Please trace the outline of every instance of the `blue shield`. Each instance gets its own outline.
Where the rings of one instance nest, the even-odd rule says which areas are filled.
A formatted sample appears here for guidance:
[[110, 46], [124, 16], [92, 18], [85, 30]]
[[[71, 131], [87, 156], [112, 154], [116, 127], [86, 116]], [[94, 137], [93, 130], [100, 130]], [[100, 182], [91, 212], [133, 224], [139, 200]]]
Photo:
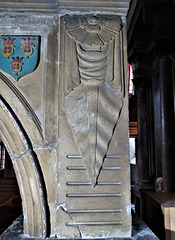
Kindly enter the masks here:
[[11, 35], [7, 36], [1, 36], [0, 41], [0, 69], [9, 74], [14, 78], [17, 80], [21, 77], [32, 72], [37, 68], [39, 60], [39, 37], [37, 36], [18, 36]]

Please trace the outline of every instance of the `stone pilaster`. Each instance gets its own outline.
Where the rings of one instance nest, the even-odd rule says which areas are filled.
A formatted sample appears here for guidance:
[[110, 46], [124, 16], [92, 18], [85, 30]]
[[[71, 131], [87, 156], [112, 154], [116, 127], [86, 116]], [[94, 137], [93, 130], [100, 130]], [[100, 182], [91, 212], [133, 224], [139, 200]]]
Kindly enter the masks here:
[[[58, 219], [56, 236], [63, 237], [66, 231], [67, 237], [76, 236], [85, 238], [98, 237], [102, 236], [106, 238], [115, 237], [127, 237], [131, 236], [130, 219], [129, 181], [128, 136], [124, 130], [128, 129], [127, 100], [126, 80], [125, 76], [126, 72], [122, 70], [122, 66], [126, 66], [125, 38], [126, 31], [125, 24], [120, 16], [99, 15], [78, 15], [61, 17], [61, 25], [60, 40], [61, 48], [60, 81], [59, 136], [59, 157], [60, 165], [58, 171], [58, 185], [61, 181], [61, 185], [57, 191]], [[64, 147], [68, 144], [69, 147]]]
[[[34, 237], [71, 238], [116, 238], [131, 237], [130, 190], [129, 146], [128, 135], [128, 94], [127, 90], [126, 17], [130, 1], [85, 0], [81, 1], [57, 0], [46, 1], [34, 0], [0, 2], [0, 9], [1, 45], [2, 61], [6, 67], [0, 66], [0, 97], [2, 97], [1, 117], [4, 113], [7, 105], [9, 112], [5, 118], [10, 118], [5, 124], [0, 120], [0, 130], [4, 128], [6, 132], [10, 129], [12, 134], [3, 135], [3, 140], [14, 158], [15, 172], [17, 176], [23, 204], [24, 216], [24, 234]], [[16, 139], [21, 143], [21, 148], [14, 144], [10, 139]], [[15, 124], [21, 126], [16, 130], [10, 126], [11, 121]], [[21, 74], [29, 65], [33, 68]], [[10, 47], [10, 55], [5, 52], [7, 47]], [[22, 131], [25, 135], [19, 140]], [[16, 138], [12, 135], [18, 131]], [[34, 55], [36, 62], [32, 62]], [[23, 148], [27, 144], [28, 149]]]

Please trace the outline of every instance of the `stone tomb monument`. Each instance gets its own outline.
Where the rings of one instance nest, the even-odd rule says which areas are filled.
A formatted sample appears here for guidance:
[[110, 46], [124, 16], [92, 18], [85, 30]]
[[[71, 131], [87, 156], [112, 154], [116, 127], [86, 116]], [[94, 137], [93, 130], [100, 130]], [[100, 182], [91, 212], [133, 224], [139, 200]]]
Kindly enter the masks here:
[[[52, 1], [44, 5], [38, 1], [18, 1], [17, 5], [13, 2], [0, 3], [1, 46], [0, 67], [0, 136], [4, 142], [11, 157], [18, 182], [22, 199], [24, 220], [24, 234], [37, 237], [76, 238], [127, 238], [131, 236], [130, 189], [129, 161], [128, 126], [128, 105], [126, 42], [126, 17], [129, 1]], [[30, 2], [32, 9], [28, 7]]]

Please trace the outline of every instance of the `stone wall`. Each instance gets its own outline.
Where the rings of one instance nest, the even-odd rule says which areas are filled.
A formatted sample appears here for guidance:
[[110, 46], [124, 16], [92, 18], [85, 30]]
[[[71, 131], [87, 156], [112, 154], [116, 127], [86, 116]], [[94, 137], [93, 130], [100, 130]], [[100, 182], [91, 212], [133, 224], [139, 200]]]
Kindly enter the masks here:
[[125, 20], [129, 1], [112, 1], [102, 1], [100, 6], [98, 1], [71, 1], [50, 1], [50, 3], [37, 1], [9, 1], [0, 3], [1, 48], [0, 65], [0, 135], [7, 148], [13, 163], [19, 186], [22, 199], [24, 220], [24, 233], [29, 236], [67, 238], [90, 238], [131, 237], [129, 160], [128, 153], [128, 103], [126, 77], [126, 25]]

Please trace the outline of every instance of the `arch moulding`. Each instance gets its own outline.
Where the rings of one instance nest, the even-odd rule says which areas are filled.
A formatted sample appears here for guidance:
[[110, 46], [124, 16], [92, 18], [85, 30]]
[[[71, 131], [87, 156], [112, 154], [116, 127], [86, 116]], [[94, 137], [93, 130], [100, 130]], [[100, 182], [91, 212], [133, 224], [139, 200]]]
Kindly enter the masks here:
[[40, 237], [47, 237], [47, 225], [46, 202], [44, 190], [44, 184], [43, 184], [41, 171], [38, 163], [37, 158], [32, 148], [32, 146], [21, 124], [11, 108], [0, 94], [0, 136], [6, 147], [8, 151], [12, 161], [16, 175], [19, 187], [22, 200], [23, 212], [24, 219], [23, 222], [24, 234], [31, 236]]

